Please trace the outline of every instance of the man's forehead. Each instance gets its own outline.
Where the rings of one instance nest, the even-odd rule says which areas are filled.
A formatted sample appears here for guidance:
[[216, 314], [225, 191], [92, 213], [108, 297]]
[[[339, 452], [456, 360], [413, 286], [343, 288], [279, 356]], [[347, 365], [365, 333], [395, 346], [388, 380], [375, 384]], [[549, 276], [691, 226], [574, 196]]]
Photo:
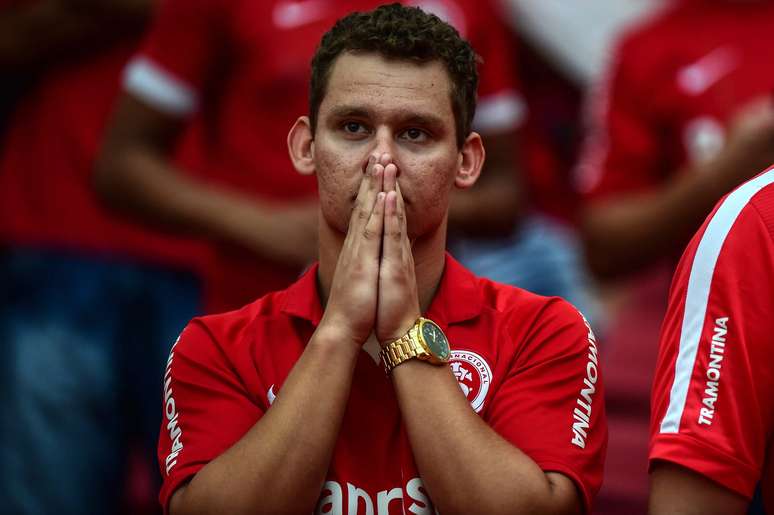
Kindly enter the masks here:
[[400, 103], [405, 110], [431, 115], [440, 108], [451, 112], [451, 82], [443, 63], [437, 60], [421, 63], [403, 59], [388, 58], [376, 53], [344, 53], [334, 62], [328, 80], [326, 95], [323, 104], [328, 103], [330, 109], [334, 106], [362, 107], [375, 104], [379, 106]]

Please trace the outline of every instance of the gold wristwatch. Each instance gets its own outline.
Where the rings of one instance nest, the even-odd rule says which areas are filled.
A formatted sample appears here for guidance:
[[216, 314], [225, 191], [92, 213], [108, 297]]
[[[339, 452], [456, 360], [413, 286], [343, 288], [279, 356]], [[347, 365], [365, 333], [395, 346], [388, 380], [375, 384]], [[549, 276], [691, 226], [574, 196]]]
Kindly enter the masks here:
[[439, 326], [429, 319], [420, 317], [404, 336], [385, 345], [380, 352], [380, 356], [384, 365], [387, 375], [398, 365], [410, 359], [416, 358], [437, 365], [445, 364], [449, 361], [450, 351], [448, 340]]

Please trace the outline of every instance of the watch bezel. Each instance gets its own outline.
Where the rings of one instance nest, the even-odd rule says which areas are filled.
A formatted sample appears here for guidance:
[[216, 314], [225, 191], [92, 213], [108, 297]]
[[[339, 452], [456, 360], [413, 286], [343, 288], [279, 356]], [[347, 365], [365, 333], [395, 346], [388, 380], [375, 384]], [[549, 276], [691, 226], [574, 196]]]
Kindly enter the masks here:
[[[420, 344], [426, 355], [419, 358], [424, 359], [438, 365], [448, 363], [451, 353], [451, 351], [448, 339], [443, 331], [438, 324], [431, 320], [423, 317], [419, 317], [418, 324], [415, 324], [416, 335], [416, 339]], [[443, 337], [446, 344], [446, 357], [444, 358], [435, 353], [424, 337], [423, 328], [426, 324], [430, 324], [436, 327]]]

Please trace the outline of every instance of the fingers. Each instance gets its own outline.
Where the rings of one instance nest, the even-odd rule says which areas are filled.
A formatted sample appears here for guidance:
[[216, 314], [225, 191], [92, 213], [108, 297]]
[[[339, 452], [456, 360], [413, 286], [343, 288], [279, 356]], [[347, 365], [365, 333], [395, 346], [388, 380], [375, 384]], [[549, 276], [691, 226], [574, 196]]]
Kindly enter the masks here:
[[404, 200], [400, 186], [396, 180], [397, 206], [397, 214], [401, 227], [402, 232], [407, 235], [407, 223], [405, 215], [405, 207]]
[[382, 245], [383, 249], [382, 256], [383, 260], [389, 260], [398, 263], [402, 260], [402, 247], [403, 233], [401, 229], [401, 223], [398, 216], [398, 194], [394, 191], [386, 192], [385, 201], [384, 232]]
[[369, 160], [358, 193], [350, 220], [350, 233], [354, 232], [359, 233], [368, 222], [370, 218], [374, 208], [378, 194], [383, 189], [383, 181], [384, 167], [372, 156]]
[[[347, 239], [353, 243], [362, 238], [365, 244], [365, 252], [378, 258], [382, 246], [387, 240], [391, 241], [390, 248], [397, 252], [396, 257], [401, 255], [400, 242], [405, 232], [405, 218], [403, 214], [403, 203], [397, 184], [397, 168], [389, 154], [385, 153], [378, 156], [370, 156], [366, 166], [366, 170], [362, 180], [351, 218]], [[386, 231], [387, 226], [387, 213], [390, 213], [389, 238]], [[355, 245], [360, 248], [360, 243]], [[373, 246], [368, 242], [374, 242]]]
[[377, 194], [374, 207], [367, 223], [362, 232], [363, 238], [365, 244], [361, 246], [364, 257], [378, 262], [382, 242], [386, 195], [383, 191]]
[[397, 179], [397, 166], [393, 163], [388, 163], [384, 168], [383, 190], [387, 193], [395, 190], [396, 183]]
[[384, 189], [386, 193], [385, 204], [385, 214], [383, 248], [383, 257], [390, 259], [396, 259], [399, 263], [405, 256], [405, 251], [410, 249], [410, 245], [407, 239], [407, 235], [404, 202], [397, 178], [397, 166], [393, 163], [389, 163], [384, 170]]
[[376, 159], [371, 155], [367, 163], [365, 172], [361, 181], [356, 199], [359, 200], [365, 195], [369, 185], [369, 180], [370, 176], [373, 172], [373, 167], [376, 163]]

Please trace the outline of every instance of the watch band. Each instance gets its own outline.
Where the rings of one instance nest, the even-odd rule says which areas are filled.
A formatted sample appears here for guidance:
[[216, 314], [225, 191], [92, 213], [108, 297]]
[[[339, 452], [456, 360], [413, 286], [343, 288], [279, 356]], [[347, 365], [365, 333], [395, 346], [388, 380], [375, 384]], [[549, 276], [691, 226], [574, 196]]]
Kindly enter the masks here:
[[389, 374], [395, 367], [404, 362], [414, 358], [423, 358], [430, 355], [427, 351], [421, 347], [413, 333], [415, 334], [418, 328], [418, 324], [415, 324], [404, 336], [387, 344], [380, 352], [380, 356], [384, 365], [386, 373]]

